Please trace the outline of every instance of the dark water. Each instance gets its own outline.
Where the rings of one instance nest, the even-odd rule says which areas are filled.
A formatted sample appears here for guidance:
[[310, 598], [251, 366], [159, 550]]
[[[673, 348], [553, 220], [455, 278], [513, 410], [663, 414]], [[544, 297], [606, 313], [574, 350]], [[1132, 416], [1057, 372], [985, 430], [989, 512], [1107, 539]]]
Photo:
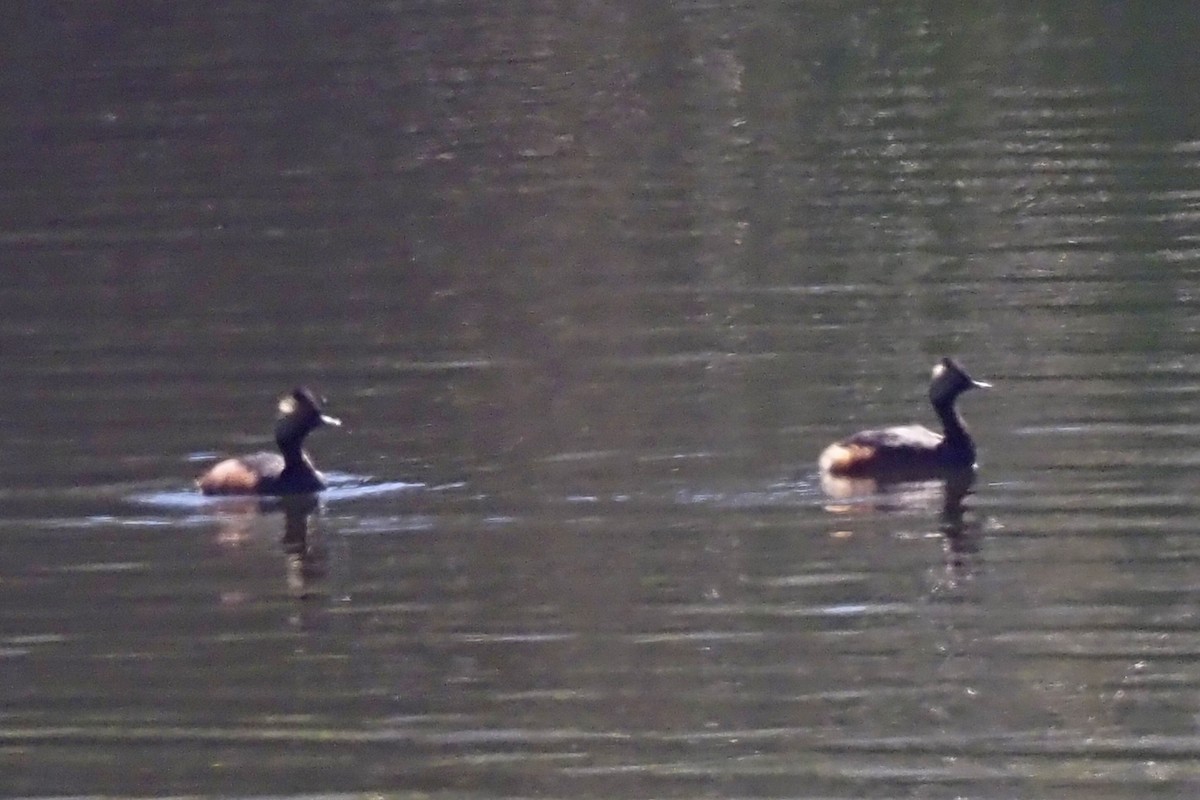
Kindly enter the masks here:
[[[0, 32], [0, 640], [0, 793], [7, 795], [335, 795], [365, 792], [454, 797], [1194, 797], [1200, 790], [1200, 359], [1200, 123], [1198, 21], [1186, 6], [925, 4], [311, 2], [13, 4]], [[814, 458], [828, 440], [862, 427], [930, 418], [923, 396], [929, 365], [951, 353], [997, 389], [964, 398], [983, 462], [974, 486], [822, 487]], [[347, 428], [316, 432], [309, 444], [334, 483], [318, 505], [201, 501], [189, 483], [215, 456], [263, 445], [277, 394], [300, 382], [324, 392]]]

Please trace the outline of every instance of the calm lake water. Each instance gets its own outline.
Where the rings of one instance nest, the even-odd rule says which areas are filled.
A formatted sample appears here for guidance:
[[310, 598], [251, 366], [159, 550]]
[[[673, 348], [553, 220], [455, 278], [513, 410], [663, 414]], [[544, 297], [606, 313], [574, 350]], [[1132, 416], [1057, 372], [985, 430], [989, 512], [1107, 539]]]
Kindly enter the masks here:
[[[694, 3], [17, 3], [0, 27], [0, 558], [0, 795], [134, 795], [660, 798], [1191, 798], [1200, 794], [1200, 85], [1200, 20], [1189, 7], [1138, 4]], [[963, 398], [982, 456], [975, 485], [822, 486], [814, 460], [828, 441], [863, 427], [933, 419], [924, 397], [930, 365], [950, 354], [997, 388]], [[276, 396], [300, 383], [322, 392], [346, 427], [315, 432], [309, 448], [333, 484], [318, 502], [203, 501], [190, 483], [217, 456], [268, 446]]]

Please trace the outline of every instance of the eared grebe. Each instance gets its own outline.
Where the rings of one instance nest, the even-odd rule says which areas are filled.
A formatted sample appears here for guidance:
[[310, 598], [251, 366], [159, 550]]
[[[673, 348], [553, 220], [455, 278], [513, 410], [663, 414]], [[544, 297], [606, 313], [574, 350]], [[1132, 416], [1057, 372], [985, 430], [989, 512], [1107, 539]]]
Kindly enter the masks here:
[[940, 435], [920, 425], [901, 426], [860, 432], [827, 447], [820, 456], [819, 465], [822, 472], [830, 475], [850, 477], [869, 477], [899, 480], [938, 477], [949, 471], [974, 468], [976, 454], [975, 446], [954, 404], [959, 395], [972, 388], [987, 388], [991, 385], [974, 380], [951, 358], [942, 358], [933, 369], [928, 396], [943, 426], [944, 434]]
[[224, 460], [215, 465], [196, 481], [198, 486], [205, 495], [280, 495], [317, 492], [325, 487], [323, 476], [315, 468], [303, 448], [304, 439], [312, 430], [323, 425], [341, 426], [340, 420], [324, 414], [316, 397], [307, 388], [298, 388], [279, 400], [279, 415], [275, 427], [275, 439], [281, 454], [263, 452]]

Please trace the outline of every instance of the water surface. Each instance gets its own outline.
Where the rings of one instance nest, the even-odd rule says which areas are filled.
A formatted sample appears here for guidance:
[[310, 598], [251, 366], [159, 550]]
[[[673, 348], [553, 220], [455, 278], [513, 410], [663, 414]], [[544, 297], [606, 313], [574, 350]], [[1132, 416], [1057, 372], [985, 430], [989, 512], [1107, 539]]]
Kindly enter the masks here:
[[[235, 2], [219, 8], [40, 6], [9, 14], [0, 82], [0, 350], [0, 792], [7, 796], [429, 794], [460, 797], [1193, 797], [1200, 788], [1196, 495], [1200, 447], [1200, 279], [1197, 243], [1196, 23], [1188, 12], [1046, 3], [1027, 11], [996, 4], [936, 10], [913, 4], [386, 4]], [[963, 399], [982, 457], [972, 486], [830, 487], [814, 471], [821, 446], [857, 428], [932, 419], [924, 397], [929, 366], [948, 353], [996, 388]], [[315, 387], [347, 426], [313, 434], [310, 450], [333, 484], [318, 502], [201, 499], [190, 483], [213, 457], [268, 446], [275, 397], [298, 383]]]

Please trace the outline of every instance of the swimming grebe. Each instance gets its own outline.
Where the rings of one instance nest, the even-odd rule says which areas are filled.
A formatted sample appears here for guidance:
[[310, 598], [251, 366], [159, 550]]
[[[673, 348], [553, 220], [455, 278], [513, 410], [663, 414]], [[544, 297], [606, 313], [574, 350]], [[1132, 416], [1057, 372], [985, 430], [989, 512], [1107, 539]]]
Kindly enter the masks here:
[[198, 486], [205, 495], [279, 495], [317, 492], [325, 487], [324, 477], [315, 468], [303, 448], [303, 441], [312, 430], [323, 425], [341, 426], [340, 420], [324, 414], [316, 397], [307, 388], [298, 388], [279, 400], [279, 415], [275, 427], [275, 439], [281, 454], [263, 452], [224, 460], [215, 465], [196, 481]]
[[827, 447], [820, 455], [819, 464], [821, 471], [830, 475], [850, 477], [878, 477], [899, 480], [939, 476], [947, 471], [969, 469], [975, 465], [976, 452], [974, 444], [954, 404], [959, 395], [972, 388], [989, 388], [990, 384], [974, 380], [951, 358], [942, 358], [933, 369], [928, 396], [943, 426], [944, 434], [940, 435], [920, 425], [901, 426], [860, 432]]

